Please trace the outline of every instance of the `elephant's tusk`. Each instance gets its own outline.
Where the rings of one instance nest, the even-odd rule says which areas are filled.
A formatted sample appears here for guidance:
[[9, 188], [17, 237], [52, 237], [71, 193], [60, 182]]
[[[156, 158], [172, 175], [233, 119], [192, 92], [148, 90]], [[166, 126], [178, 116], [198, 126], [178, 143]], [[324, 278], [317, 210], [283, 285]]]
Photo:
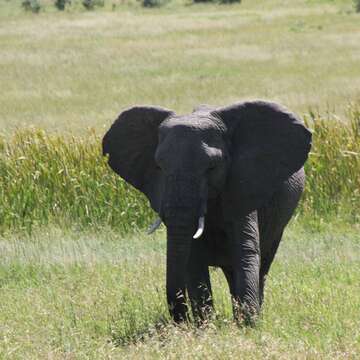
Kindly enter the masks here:
[[159, 218], [148, 228], [147, 233], [147, 235], [149, 235], [156, 231], [159, 227], [161, 224], [162, 220]]
[[195, 239], [196, 239], [200, 238], [203, 233], [204, 229], [204, 218], [205, 220], [204, 216], [199, 217], [198, 228], [196, 232], [193, 237]]

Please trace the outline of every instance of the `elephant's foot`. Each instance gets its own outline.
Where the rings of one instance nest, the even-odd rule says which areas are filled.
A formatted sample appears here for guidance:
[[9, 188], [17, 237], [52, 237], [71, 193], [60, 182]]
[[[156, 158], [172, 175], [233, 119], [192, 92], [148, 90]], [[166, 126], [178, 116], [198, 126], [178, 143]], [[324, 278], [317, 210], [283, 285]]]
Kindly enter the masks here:
[[189, 321], [188, 307], [187, 304], [186, 298], [183, 292], [181, 292], [176, 295], [175, 300], [168, 296], [168, 306], [170, 315], [174, 322], [178, 324], [181, 323]]
[[212, 299], [208, 299], [207, 303], [197, 304], [192, 302], [192, 311], [194, 320], [196, 325], [200, 327], [206, 326], [207, 323], [211, 322], [215, 317], [215, 313], [212, 301]]
[[232, 301], [233, 309], [233, 313], [234, 319], [239, 326], [243, 326], [243, 325], [247, 326], [254, 327], [259, 316], [260, 310], [258, 306], [249, 304], [247, 303], [242, 303], [238, 300], [233, 298]]
[[264, 299], [264, 290], [265, 286], [266, 276], [260, 276], [259, 287], [259, 303], [260, 307], [262, 306]]

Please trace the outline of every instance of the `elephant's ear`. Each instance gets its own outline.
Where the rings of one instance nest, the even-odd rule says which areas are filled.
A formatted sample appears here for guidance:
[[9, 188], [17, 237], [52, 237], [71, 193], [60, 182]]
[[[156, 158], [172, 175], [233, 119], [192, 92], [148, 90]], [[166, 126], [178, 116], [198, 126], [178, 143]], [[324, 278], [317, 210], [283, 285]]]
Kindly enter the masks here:
[[294, 114], [277, 104], [263, 101], [237, 103], [233, 105], [215, 110], [212, 114], [218, 117], [225, 123], [227, 130], [231, 163], [229, 170], [223, 198], [224, 202], [224, 210], [227, 215], [236, 214], [245, 214], [260, 207], [266, 203], [284, 180], [300, 169], [304, 165], [311, 147], [311, 134], [304, 126], [301, 120]]
[[144, 193], [150, 201], [152, 208], [159, 213], [160, 201], [160, 188], [161, 175], [156, 166], [154, 155], [158, 142], [158, 128], [159, 124], [174, 113], [172, 111], [158, 107], [146, 106], [136, 106], [122, 112], [105, 135], [102, 142], [103, 150], [104, 155], [109, 154], [108, 164], [120, 176], [136, 188]]

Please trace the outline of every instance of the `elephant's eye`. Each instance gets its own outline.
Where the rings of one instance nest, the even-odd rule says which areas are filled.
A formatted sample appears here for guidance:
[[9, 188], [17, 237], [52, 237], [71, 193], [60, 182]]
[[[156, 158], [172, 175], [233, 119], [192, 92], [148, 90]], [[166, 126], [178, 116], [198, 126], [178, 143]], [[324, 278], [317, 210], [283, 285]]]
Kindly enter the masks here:
[[211, 172], [215, 170], [216, 169], [216, 165], [215, 164], [211, 164], [208, 169], [208, 172]]

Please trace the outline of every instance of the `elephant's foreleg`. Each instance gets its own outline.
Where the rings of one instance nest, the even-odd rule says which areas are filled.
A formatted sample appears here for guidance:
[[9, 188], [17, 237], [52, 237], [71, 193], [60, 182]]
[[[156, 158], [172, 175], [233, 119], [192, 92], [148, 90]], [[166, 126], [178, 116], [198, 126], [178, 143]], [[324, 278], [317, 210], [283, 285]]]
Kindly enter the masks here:
[[260, 253], [258, 224], [256, 211], [233, 224], [231, 238], [231, 268], [232, 285], [231, 289], [233, 301], [234, 318], [239, 321], [243, 321], [247, 324], [251, 324], [258, 313], [260, 309], [259, 287]]
[[187, 280], [187, 287], [188, 293], [191, 303], [193, 315], [196, 321], [202, 322], [210, 317], [212, 313], [213, 307], [212, 293], [208, 265], [206, 257], [205, 241], [203, 238], [198, 240], [194, 240], [189, 261]]
[[276, 231], [272, 234], [268, 234], [264, 235], [263, 240], [268, 242], [271, 246], [270, 248], [266, 248], [262, 249], [261, 254], [261, 263], [259, 277], [259, 282], [260, 304], [261, 307], [264, 300], [264, 292], [266, 277], [269, 271], [271, 265], [273, 261], [281, 240], [283, 232], [283, 229], [279, 229], [281, 230]]

